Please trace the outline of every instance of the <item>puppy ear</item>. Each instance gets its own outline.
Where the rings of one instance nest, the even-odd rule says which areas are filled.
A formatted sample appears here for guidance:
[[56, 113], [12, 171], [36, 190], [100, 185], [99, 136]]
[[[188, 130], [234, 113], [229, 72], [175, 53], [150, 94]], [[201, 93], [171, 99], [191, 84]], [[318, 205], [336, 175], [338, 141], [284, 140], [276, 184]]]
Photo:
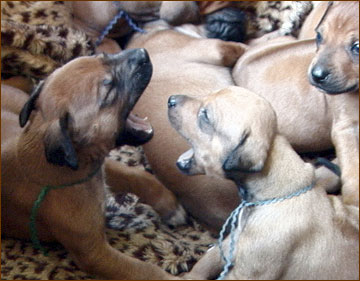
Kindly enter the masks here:
[[25, 126], [29, 118], [32, 111], [35, 107], [35, 104], [38, 97], [43, 87], [44, 83], [42, 80], [33, 91], [29, 99], [25, 104], [20, 113], [19, 118], [20, 126], [23, 127]]
[[237, 147], [232, 151], [229, 154], [224, 162], [223, 166], [224, 172], [236, 171], [248, 173], [259, 172], [263, 169], [268, 154], [269, 144], [262, 142], [257, 141], [251, 137], [250, 133], [245, 133]]
[[74, 170], [78, 170], [78, 162], [76, 152], [74, 148], [68, 131], [70, 119], [69, 113], [67, 113], [59, 119], [55, 121], [51, 124], [47, 130], [44, 140], [45, 152], [47, 160], [50, 163], [61, 166], [67, 166]]

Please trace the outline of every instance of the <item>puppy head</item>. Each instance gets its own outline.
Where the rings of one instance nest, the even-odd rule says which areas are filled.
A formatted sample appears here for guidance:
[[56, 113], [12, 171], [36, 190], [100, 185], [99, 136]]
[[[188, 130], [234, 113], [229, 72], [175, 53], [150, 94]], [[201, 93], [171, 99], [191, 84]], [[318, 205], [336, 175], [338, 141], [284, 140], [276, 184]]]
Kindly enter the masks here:
[[317, 53], [309, 68], [308, 75], [311, 84], [330, 94], [337, 94], [349, 92], [358, 91], [359, 87], [359, 3], [356, 1], [352, 2], [346, 1], [342, 2], [330, 2], [325, 14], [316, 28], [316, 33]]
[[[52, 73], [46, 80], [37, 87], [24, 107], [20, 114], [20, 126], [25, 126], [34, 111], [41, 116], [43, 122], [47, 127], [44, 139], [46, 157], [49, 162], [58, 165], [66, 165], [74, 169], [77, 169], [77, 152], [81, 151], [87, 154], [91, 159], [103, 158], [113, 147], [124, 144], [137, 145], [148, 141], [152, 136], [153, 130], [148, 122], [130, 114], [130, 112], [148, 84], [152, 74], [152, 65], [145, 49], [132, 49], [113, 55], [100, 55], [75, 59]], [[31, 123], [28, 129], [31, 129]]]
[[179, 157], [177, 165], [182, 172], [189, 175], [204, 174], [230, 178], [233, 172], [243, 174], [261, 171], [267, 158], [268, 150], [273, 140], [277, 126], [275, 113], [268, 102], [246, 89], [232, 86], [202, 99], [197, 99], [186, 96], [170, 96], [168, 104], [168, 117], [173, 128], [188, 141], [192, 148]]

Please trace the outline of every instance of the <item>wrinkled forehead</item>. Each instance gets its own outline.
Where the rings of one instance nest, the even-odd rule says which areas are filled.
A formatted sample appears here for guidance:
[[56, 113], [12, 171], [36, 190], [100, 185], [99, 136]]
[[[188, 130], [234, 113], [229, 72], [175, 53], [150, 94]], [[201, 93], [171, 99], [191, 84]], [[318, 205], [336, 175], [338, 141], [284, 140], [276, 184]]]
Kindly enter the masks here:
[[208, 97], [203, 103], [210, 107], [215, 111], [221, 111], [226, 112], [226, 115], [230, 117], [238, 117], [243, 115], [252, 117], [257, 115], [257, 111], [260, 110], [264, 112], [269, 112], [273, 111], [269, 103], [261, 97], [250, 91], [243, 88], [236, 87], [236, 88], [222, 90]]
[[265, 126], [268, 127], [272, 127], [276, 126], [276, 116], [274, 111], [269, 102], [251, 91], [238, 87], [223, 90], [207, 98], [204, 103], [209, 109], [222, 126], [230, 126], [234, 127], [238, 126], [261, 127]]
[[74, 102], [75, 98], [77, 104], [85, 104], [91, 101], [91, 99], [96, 97], [100, 82], [107, 76], [112, 75], [108, 68], [110, 67], [105, 64], [102, 56], [93, 56], [89, 57], [81, 57], [73, 60], [55, 71], [45, 80], [38, 100], [39, 104], [44, 110], [68, 105]]

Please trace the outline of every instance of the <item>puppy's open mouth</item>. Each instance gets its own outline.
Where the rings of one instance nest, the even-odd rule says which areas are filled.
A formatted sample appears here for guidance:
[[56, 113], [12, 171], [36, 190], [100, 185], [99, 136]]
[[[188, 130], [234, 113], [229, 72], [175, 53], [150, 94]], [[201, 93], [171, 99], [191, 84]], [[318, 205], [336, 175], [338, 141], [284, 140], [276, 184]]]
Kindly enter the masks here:
[[135, 146], [144, 144], [152, 138], [154, 132], [152, 127], [150, 123], [147, 118], [142, 118], [132, 113], [131, 112], [126, 120], [126, 123], [124, 131], [120, 138], [118, 139], [117, 144], [118, 146], [126, 144]]

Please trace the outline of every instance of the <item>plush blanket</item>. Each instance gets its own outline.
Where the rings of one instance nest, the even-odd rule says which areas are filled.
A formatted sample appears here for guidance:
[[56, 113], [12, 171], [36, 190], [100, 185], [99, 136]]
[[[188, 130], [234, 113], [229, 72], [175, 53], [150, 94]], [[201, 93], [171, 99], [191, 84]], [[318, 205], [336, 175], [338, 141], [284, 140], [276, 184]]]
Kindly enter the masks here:
[[62, 1], [1, 1], [1, 61], [2, 65], [1, 74], [9, 76], [21, 75], [37, 79], [43, 79], [57, 68], [76, 57], [86, 55], [90, 55], [94, 53], [94, 46], [89, 37], [84, 33], [71, 27], [71, 16]]

